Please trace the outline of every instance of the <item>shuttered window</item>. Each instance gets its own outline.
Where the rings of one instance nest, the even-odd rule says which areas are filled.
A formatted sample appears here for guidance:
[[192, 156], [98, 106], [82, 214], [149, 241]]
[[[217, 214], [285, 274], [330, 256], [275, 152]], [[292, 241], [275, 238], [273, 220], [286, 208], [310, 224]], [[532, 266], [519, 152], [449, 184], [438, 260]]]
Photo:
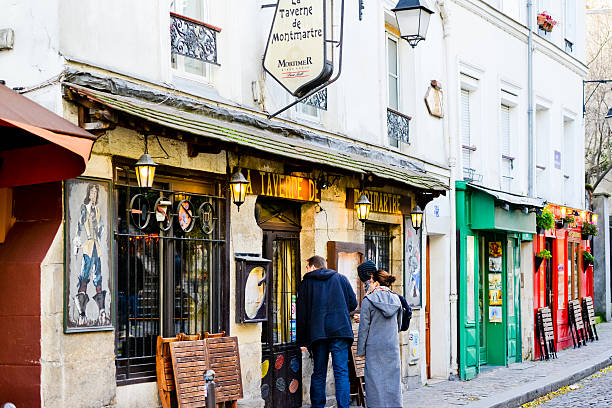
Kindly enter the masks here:
[[462, 154], [464, 173], [464, 178], [471, 179], [473, 174], [471, 155], [472, 157], [471, 128], [470, 105], [470, 91], [462, 90], [461, 93], [461, 132]]
[[575, 0], [564, 0], [564, 17], [565, 39], [573, 44], [575, 43], [576, 17], [576, 4]]
[[511, 134], [510, 111], [510, 107], [505, 105], [501, 105], [500, 128], [502, 152], [501, 187], [506, 191], [511, 191], [511, 188], [513, 177], [512, 177], [513, 161], [511, 153]]

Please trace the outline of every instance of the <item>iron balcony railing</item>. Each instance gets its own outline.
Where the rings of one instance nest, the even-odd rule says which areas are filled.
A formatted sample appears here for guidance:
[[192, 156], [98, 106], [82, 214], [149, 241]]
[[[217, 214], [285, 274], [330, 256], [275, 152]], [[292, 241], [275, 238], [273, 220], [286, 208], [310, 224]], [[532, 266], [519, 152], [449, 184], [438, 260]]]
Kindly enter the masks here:
[[387, 130], [389, 139], [397, 140], [402, 142], [408, 144], [410, 143], [409, 136], [409, 122], [412, 118], [390, 108], [387, 108]]
[[216, 36], [220, 29], [211, 25], [172, 12], [170, 13], [171, 23], [170, 29], [171, 43], [171, 54], [180, 55], [218, 65], [217, 54], [217, 40]]

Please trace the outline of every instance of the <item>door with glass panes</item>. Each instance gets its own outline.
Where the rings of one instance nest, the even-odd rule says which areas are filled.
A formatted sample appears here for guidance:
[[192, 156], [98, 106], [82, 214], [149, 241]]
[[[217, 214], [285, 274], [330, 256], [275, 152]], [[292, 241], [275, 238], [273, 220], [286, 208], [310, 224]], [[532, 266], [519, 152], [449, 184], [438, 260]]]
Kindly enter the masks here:
[[302, 406], [302, 353], [296, 342], [296, 311], [297, 291], [301, 275], [299, 246], [300, 216], [300, 206], [290, 202], [270, 200], [259, 200], [256, 209], [259, 226], [263, 229], [263, 257], [272, 260], [272, 267], [267, 279], [268, 289], [267, 315], [268, 319], [262, 326], [262, 372], [261, 395], [265, 402], [265, 406], [271, 408], [296, 408]]

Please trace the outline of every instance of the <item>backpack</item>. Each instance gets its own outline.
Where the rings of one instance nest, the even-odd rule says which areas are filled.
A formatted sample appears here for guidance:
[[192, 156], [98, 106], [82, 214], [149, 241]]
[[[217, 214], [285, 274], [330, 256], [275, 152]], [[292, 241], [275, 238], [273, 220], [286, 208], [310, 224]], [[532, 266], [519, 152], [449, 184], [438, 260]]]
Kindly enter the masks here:
[[406, 300], [403, 296], [398, 294], [402, 307], [402, 321], [400, 331], [404, 331], [408, 330], [410, 323], [410, 322], [412, 315], [412, 309], [408, 304]]

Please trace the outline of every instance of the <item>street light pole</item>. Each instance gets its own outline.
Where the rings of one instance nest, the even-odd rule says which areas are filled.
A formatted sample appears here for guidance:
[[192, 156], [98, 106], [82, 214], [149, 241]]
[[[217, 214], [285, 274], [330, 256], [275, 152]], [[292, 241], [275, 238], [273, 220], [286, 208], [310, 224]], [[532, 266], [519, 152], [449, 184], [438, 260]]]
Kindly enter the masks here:
[[[590, 99], [596, 91], [598, 89], [599, 85], [607, 83], [612, 83], [612, 79], [605, 79], [601, 80], [583, 80], [583, 117], [585, 117], [586, 113], [586, 104], [588, 103]], [[596, 86], [586, 100], [585, 99], [585, 84], [587, 84], [588, 83], [594, 83], [598, 84]]]

